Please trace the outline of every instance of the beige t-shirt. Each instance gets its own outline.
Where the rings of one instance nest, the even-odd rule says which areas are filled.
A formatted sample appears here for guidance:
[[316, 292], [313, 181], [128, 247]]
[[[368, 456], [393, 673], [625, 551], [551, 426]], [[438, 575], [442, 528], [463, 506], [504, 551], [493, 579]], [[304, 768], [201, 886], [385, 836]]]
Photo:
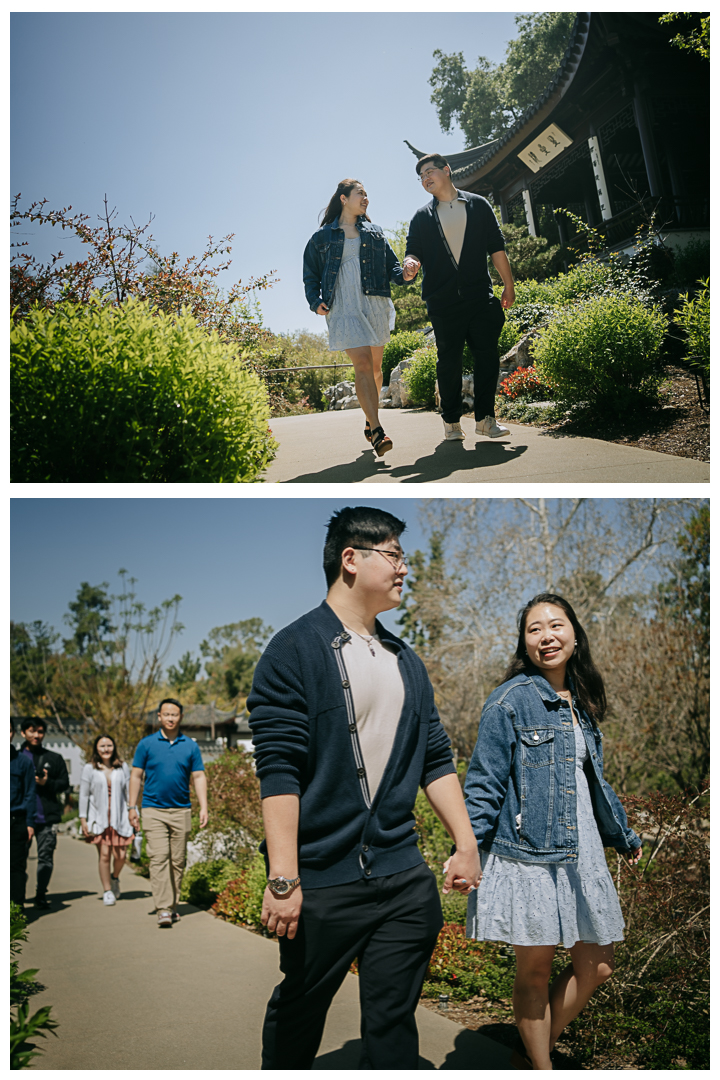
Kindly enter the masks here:
[[446, 202], [438, 200], [437, 209], [439, 219], [446, 239], [456, 263], [459, 264], [467, 222], [467, 201], [459, 196], [450, 202]]
[[360, 743], [371, 799], [375, 796], [390, 756], [404, 701], [405, 692], [396, 654], [392, 648], [384, 646], [375, 634], [370, 641], [346, 627], [352, 638], [343, 646], [343, 656], [351, 688]]

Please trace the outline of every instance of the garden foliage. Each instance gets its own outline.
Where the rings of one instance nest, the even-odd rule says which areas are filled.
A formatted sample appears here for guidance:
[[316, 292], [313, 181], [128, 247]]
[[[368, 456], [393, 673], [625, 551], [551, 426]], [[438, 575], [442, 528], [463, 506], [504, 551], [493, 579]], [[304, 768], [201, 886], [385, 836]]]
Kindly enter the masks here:
[[231, 922], [249, 925], [259, 930], [261, 925], [262, 902], [267, 880], [265, 860], [261, 854], [257, 854], [248, 867], [236, 878], [227, 885], [217, 898], [215, 909], [217, 914]]
[[43, 1006], [30, 1015], [29, 997], [45, 988], [35, 980], [37, 969], [29, 969], [19, 973], [18, 955], [27, 937], [27, 919], [19, 906], [11, 902], [10, 909], [10, 951], [11, 955], [10, 972], [10, 1069], [17, 1070], [30, 1067], [31, 1060], [40, 1055], [41, 1050], [34, 1050], [27, 1045], [30, 1038], [45, 1037], [48, 1031], [54, 1033], [58, 1023], [51, 1017], [51, 1006]]
[[216, 333], [203, 330], [187, 310], [171, 317], [132, 297], [117, 307], [108, 306], [97, 294], [84, 303], [61, 302], [52, 310], [34, 309], [11, 327], [11, 469], [13, 482], [168, 483], [197, 482], [256, 482], [272, 458], [275, 446], [267, 424], [269, 413], [266, 391], [258, 378], [238, 359], [235, 348], [222, 342]]
[[437, 350], [435, 345], [426, 345], [415, 350], [412, 354], [410, 366], [402, 373], [404, 378], [412, 404], [420, 407], [433, 408], [435, 401], [435, 390], [437, 359]]
[[[251, 861], [263, 836], [263, 824], [259, 781], [254, 771], [252, 754], [240, 748], [225, 751], [217, 760], [210, 762], [206, 768], [208, 792], [209, 823], [206, 828], [195, 832], [193, 840], [207, 849], [207, 857], [223, 857], [245, 868]], [[198, 811], [194, 790], [190, 795], [194, 812]]]
[[230, 882], [238, 878], [242, 871], [240, 866], [228, 859], [214, 859], [196, 863], [184, 872], [180, 899], [201, 908], [207, 908], [215, 902], [217, 895], [225, 889]]
[[425, 336], [422, 332], [414, 330], [396, 332], [392, 335], [389, 342], [384, 347], [382, 364], [383, 386], [389, 385], [392, 370], [403, 360], [407, 358], [425, 342]]
[[520, 401], [529, 402], [547, 400], [551, 395], [549, 388], [543, 383], [534, 367], [520, 367], [513, 372], [502, 381], [499, 392], [501, 396], [510, 401]]
[[658, 405], [663, 381], [663, 367], [659, 356], [668, 319], [658, 310], [648, 307], [633, 297], [615, 294], [590, 300], [555, 317], [548, 326], [541, 330], [533, 348], [539, 378], [553, 389], [557, 397], [571, 405], [590, 405], [601, 411], [627, 415], [634, 408]]
[[674, 321], [686, 335], [686, 357], [697, 370], [701, 372], [709, 385], [710, 373], [710, 294], [709, 279], [698, 282], [700, 289], [694, 297], [687, 293], [680, 297], [681, 307], [673, 316]]

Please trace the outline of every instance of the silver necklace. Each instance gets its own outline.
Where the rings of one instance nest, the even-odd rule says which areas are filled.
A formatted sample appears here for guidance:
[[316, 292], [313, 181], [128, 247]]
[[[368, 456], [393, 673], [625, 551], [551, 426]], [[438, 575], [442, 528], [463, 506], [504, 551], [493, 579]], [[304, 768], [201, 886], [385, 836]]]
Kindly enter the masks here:
[[356, 631], [352, 630], [347, 624], [342, 624], [349, 630], [354, 634], [365, 642], [369, 649], [372, 656], [375, 657], [376, 655], [375, 650], [373, 644], [374, 639], [372, 635], [368, 636], [363, 635]]

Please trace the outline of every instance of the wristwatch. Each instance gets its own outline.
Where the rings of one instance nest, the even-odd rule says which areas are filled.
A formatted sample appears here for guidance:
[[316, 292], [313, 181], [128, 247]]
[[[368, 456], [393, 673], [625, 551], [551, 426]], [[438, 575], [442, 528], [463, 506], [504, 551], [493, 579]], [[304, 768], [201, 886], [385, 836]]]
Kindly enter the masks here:
[[128, 806], [127, 809], [128, 811], [133, 810], [137, 811], [138, 809], [139, 808], [135, 805], [136, 806]]
[[287, 879], [281, 875], [276, 878], [268, 879], [268, 886], [273, 894], [279, 897], [284, 897], [294, 888], [300, 883], [300, 876], [293, 879]]

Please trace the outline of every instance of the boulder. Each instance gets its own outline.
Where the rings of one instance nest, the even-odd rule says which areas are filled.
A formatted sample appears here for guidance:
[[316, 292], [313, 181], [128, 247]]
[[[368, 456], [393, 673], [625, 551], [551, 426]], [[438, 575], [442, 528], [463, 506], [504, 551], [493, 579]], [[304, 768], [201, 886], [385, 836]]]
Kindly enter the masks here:
[[402, 378], [402, 374], [406, 368], [410, 366], [410, 359], [404, 359], [392, 370], [390, 378], [389, 388], [391, 403], [391, 407], [397, 408], [406, 406], [408, 403], [407, 388]]

